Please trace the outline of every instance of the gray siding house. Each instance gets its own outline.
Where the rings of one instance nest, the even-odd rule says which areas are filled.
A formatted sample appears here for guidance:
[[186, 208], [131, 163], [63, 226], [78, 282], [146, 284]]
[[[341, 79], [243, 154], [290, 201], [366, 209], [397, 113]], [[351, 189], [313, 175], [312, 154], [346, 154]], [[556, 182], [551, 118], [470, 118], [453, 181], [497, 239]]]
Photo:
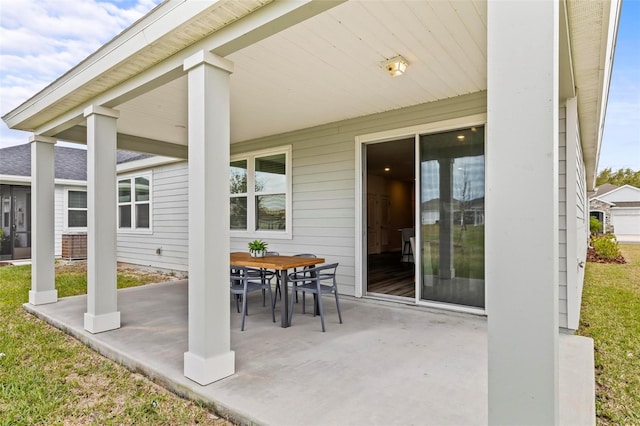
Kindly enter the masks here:
[[[54, 253], [55, 257], [86, 258], [86, 240], [87, 222], [87, 198], [86, 194], [87, 164], [87, 149], [56, 146], [54, 151], [55, 159], [54, 229], [55, 227]], [[0, 252], [0, 260], [30, 259], [31, 255], [32, 236], [31, 231], [31, 144], [24, 144], [0, 149], [0, 226], [2, 233]], [[147, 154], [123, 151], [118, 151], [117, 156], [118, 169], [128, 173], [139, 167], [148, 168], [150, 164], [162, 164], [171, 160], [162, 158], [144, 161], [152, 156]], [[63, 255], [63, 239], [70, 236], [67, 240], [69, 246]], [[70, 246], [74, 243], [76, 247], [72, 254]]]
[[605, 227], [604, 231], [613, 233], [620, 242], [640, 242], [640, 189], [631, 185], [624, 185], [619, 187], [611, 184], [605, 184], [596, 188], [595, 192], [591, 194], [589, 199], [590, 209], [590, 215], [596, 217]]
[[[230, 298], [227, 283], [230, 251], [246, 251], [248, 240], [267, 239], [270, 249], [286, 254], [312, 252], [339, 265], [339, 289], [346, 296], [397, 301], [425, 309], [440, 309], [486, 315], [488, 327], [489, 424], [554, 424], [558, 415], [558, 333], [578, 326], [588, 228], [588, 192], [594, 185], [621, 2], [552, 1], [538, 2], [432, 1], [412, 2], [218, 0], [210, 2], [166, 1], [67, 73], [2, 118], [9, 127], [33, 132], [31, 143], [37, 168], [32, 181], [36, 242], [29, 304], [57, 303], [53, 274], [53, 203], [53, 146], [58, 139], [87, 144], [89, 282], [84, 328], [93, 334], [121, 327], [115, 284], [116, 259], [189, 271], [189, 345], [183, 361], [184, 375], [203, 386], [233, 374], [236, 368], [229, 333]], [[398, 228], [415, 228], [414, 276], [408, 297], [371, 287], [379, 259], [400, 248]], [[125, 172], [115, 169], [117, 148], [176, 158], [184, 161]]]

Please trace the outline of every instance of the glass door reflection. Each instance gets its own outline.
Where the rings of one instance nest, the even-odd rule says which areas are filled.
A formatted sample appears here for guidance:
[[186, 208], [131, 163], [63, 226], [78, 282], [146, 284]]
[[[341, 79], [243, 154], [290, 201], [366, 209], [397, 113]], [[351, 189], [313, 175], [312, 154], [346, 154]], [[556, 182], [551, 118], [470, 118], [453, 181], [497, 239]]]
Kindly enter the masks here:
[[484, 158], [484, 127], [479, 126], [457, 130], [420, 136], [420, 160], [421, 186], [420, 190], [421, 274], [421, 299], [431, 301], [480, 308], [485, 307], [484, 258], [484, 219], [485, 181]]

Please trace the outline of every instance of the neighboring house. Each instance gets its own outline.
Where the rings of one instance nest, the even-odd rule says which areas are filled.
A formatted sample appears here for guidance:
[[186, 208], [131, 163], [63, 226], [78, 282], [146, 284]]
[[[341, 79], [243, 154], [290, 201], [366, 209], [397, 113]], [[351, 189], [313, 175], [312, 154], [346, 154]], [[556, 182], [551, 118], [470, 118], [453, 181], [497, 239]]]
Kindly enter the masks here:
[[[55, 193], [54, 197], [55, 209], [54, 214], [55, 232], [54, 251], [55, 257], [78, 258], [86, 258], [87, 204], [87, 153], [87, 149], [55, 146]], [[31, 225], [32, 210], [31, 205], [31, 144], [24, 144], [0, 149], [0, 226], [3, 232], [0, 260], [30, 259], [32, 246]], [[118, 169], [129, 172], [139, 166], [147, 167], [150, 165], [139, 160], [150, 158], [148, 154], [123, 151], [118, 151], [117, 156]]]
[[[489, 423], [553, 423], [558, 409], [558, 332], [578, 328], [589, 225], [587, 190], [594, 187], [620, 8], [620, 1], [486, 2], [482, 1], [386, 2], [278, 2], [221, 0], [216, 2], [165, 2], [2, 119], [12, 128], [35, 132], [32, 141], [38, 173], [33, 198], [43, 213], [32, 228], [43, 243], [54, 239], [54, 231], [45, 219], [55, 210], [46, 196], [54, 191], [51, 147], [58, 139], [88, 144], [88, 191], [104, 195], [88, 200], [89, 234], [94, 236], [89, 270], [110, 270], [118, 257], [131, 262], [189, 269], [189, 346], [184, 358], [184, 375], [203, 385], [235, 373], [235, 364], [229, 338], [229, 292], [226, 286], [230, 251], [247, 251], [247, 242], [256, 238], [268, 240], [271, 248], [285, 254], [313, 252], [331, 262], [339, 262], [339, 288], [343, 294], [356, 297], [386, 297], [367, 293], [369, 225], [391, 236], [392, 206], [398, 202], [416, 229], [416, 296], [401, 303], [487, 315], [488, 327]], [[91, 273], [84, 327], [93, 334], [121, 327], [114, 275]], [[151, 184], [141, 169], [129, 174], [129, 182], [118, 181], [114, 158], [117, 148], [189, 160], [152, 169]], [[31, 304], [57, 302], [51, 257], [45, 250], [34, 255]], [[368, 181], [389, 171], [388, 181], [376, 189], [376, 198], [385, 200], [378, 215], [367, 215]], [[390, 147], [380, 162], [368, 160], [377, 145]], [[468, 199], [470, 227], [455, 204]], [[437, 267], [423, 274], [421, 264], [437, 262]]]
[[620, 187], [610, 184], [605, 184], [596, 188], [595, 193], [591, 194], [589, 201], [590, 211], [590, 215], [595, 217], [603, 223], [604, 227], [604, 232], [612, 232], [620, 242], [640, 242], [640, 188], [629, 185], [624, 185]]
[[[31, 232], [31, 144], [24, 144], [0, 149], [0, 225], [3, 231], [3, 242], [0, 254], [0, 260], [31, 258], [32, 237]], [[55, 239], [54, 250], [56, 258], [62, 256], [62, 234], [86, 233], [87, 211], [86, 188], [86, 149], [78, 149], [63, 147], [55, 147]]]

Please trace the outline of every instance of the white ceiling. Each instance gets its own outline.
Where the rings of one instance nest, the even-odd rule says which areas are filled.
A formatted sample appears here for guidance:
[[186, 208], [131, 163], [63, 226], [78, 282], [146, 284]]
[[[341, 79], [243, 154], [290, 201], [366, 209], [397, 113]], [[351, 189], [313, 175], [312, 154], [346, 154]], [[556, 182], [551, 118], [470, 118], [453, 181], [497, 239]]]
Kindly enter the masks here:
[[[486, 89], [486, 2], [426, 1], [350, 1], [226, 57], [235, 64], [231, 80], [231, 139], [236, 142], [390, 110], [479, 91]], [[186, 145], [187, 104], [185, 76], [116, 107], [121, 113], [117, 128], [122, 133]], [[405, 75], [393, 78], [382, 67], [383, 60], [402, 54], [410, 64]]]

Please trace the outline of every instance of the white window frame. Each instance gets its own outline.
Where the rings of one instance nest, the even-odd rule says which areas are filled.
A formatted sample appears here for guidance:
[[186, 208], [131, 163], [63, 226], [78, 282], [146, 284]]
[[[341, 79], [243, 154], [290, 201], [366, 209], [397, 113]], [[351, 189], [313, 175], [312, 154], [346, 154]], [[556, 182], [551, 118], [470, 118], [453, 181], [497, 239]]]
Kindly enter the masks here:
[[[143, 173], [125, 174], [117, 176], [116, 186], [117, 232], [123, 234], [153, 234], [153, 175], [152, 171]], [[149, 182], [149, 201], [136, 202], [135, 198], [135, 178], [146, 178]], [[139, 204], [149, 204], [149, 228], [136, 228], [136, 210], [135, 206]], [[129, 180], [131, 183], [131, 201], [126, 203], [119, 203], [119, 183], [123, 180]], [[120, 228], [120, 205], [131, 205], [131, 228]]]
[[87, 232], [87, 227], [70, 227], [68, 224], [69, 210], [83, 210], [87, 212], [87, 221], [88, 219], [88, 198], [87, 201], [87, 207], [83, 209], [81, 208], [69, 208], [69, 192], [83, 192], [87, 193], [87, 188], [78, 188], [68, 187], [64, 189], [63, 221], [63, 228], [65, 232]]
[[[292, 239], [292, 145], [288, 145], [256, 151], [248, 152], [231, 156], [230, 162], [247, 160], [247, 230], [230, 229], [230, 233], [231, 237], [237, 237], [281, 239]], [[285, 225], [286, 230], [256, 230], [255, 203], [255, 199], [256, 195], [266, 195], [270, 194], [266, 192], [255, 193], [255, 159], [258, 157], [264, 157], [278, 154], [285, 154], [285, 170], [286, 176], [285, 195], [286, 199], [285, 204], [286, 214]], [[230, 193], [230, 199], [234, 195]]]

